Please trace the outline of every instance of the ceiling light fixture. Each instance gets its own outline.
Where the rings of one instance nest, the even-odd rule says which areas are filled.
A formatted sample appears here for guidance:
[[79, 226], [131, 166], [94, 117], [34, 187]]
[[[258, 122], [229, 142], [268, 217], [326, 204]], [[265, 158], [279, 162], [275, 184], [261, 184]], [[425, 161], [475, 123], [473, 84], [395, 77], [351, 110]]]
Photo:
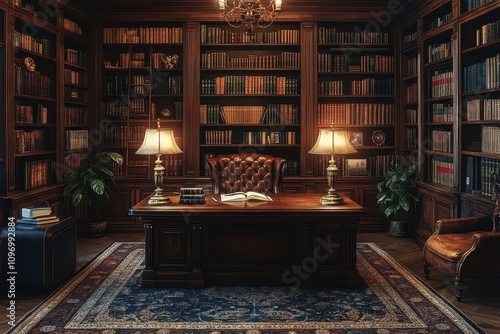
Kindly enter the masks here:
[[281, 10], [282, 0], [270, 0], [268, 5], [263, 4], [258, 0], [219, 0], [219, 9], [222, 16], [231, 27], [240, 27], [244, 26], [245, 30], [248, 35], [253, 35], [254, 27], [262, 28], [266, 28], [270, 26], [278, 16]]

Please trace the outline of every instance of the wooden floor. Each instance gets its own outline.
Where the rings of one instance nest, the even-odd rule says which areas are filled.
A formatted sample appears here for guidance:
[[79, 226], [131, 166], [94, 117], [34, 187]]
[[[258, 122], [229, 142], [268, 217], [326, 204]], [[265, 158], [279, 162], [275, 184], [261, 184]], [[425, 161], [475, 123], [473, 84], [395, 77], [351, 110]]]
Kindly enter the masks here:
[[[454, 296], [452, 279], [432, 269], [427, 283], [474, 321], [488, 333], [500, 334], [500, 276], [466, 282], [462, 302], [457, 302]], [[421, 247], [417, 245], [409, 238], [398, 238], [383, 234], [360, 233], [358, 237], [358, 242], [373, 242], [383, 249], [424, 281], [422, 265]], [[77, 270], [91, 260], [100, 252], [115, 241], [143, 241], [143, 234], [112, 234], [99, 239], [78, 238], [77, 255]], [[16, 296], [16, 317], [19, 319], [47, 297], [44, 293], [37, 296]], [[9, 328], [5, 315], [8, 302], [5, 295], [1, 297], [0, 332], [3, 332]]]

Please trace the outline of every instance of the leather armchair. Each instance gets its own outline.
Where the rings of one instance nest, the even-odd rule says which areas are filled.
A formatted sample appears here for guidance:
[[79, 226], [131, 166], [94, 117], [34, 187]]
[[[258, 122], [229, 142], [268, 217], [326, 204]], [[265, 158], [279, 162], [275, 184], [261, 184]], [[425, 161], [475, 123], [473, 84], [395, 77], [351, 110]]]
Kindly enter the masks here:
[[[463, 289], [463, 279], [484, 277], [489, 275], [500, 274], [500, 233], [491, 232], [491, 219], [485, 220], [478, 217], [465, 217], [467, 218], [442, 219], [437, 222], [437, 229], [432, 236], [428, 238], [423, 249], [424, 273], [427, 280], [432, 266], [445, 274], [455, 277], [455, 293], [457, 300], [461, 300]], [[490, 231], [485, 231], [486, 227]]]
[[285, 172], [286, 164], [286, 160], [282, 158], [254, 153], [237, 153], [221, 155], [207, 159], [206, 163], [212, 183], [213, 194], [238, 192], [255, 191], [265, 193], [280, 193], [282, 181]]

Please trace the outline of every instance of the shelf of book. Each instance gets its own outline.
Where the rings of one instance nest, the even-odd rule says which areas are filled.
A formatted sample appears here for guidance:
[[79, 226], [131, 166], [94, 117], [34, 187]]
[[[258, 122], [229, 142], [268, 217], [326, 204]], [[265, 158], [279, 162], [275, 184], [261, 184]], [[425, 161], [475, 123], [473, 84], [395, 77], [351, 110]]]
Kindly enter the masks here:
[[[202, 176], [205, 169], [205, 162], [208, 157], [233, 152], [239, 148], [282, 157], [289, 161], [290, 166], [301, 159], [301, 89], [300, 85], [301, 71], [301, 60], [300, 27], [297, 22], [275, 24], [266, 30], [256, 32], [252, 39], [239, 29], [234, 29], [224, 24], [214, 23], [200, 23], [200, 169]], [[296, 163], [294, 168], [287, 169], [287, 175], [300, 175], [300, 171]]]
[[[102, 72], [101, 113], [104, 133], [103, 148], [117, 150], [124, 158], [123, 167], [115, 169], [121, 179], [147, 179], [152, 178], [154, 159], [149, 156], [136, 155], [135, 153], [143, 141], [145, 130], [156, 126], [159, 119], [161, 127], [173, 128], [177, 144], [182, 148], [183, 128], [183, 71], [184, 63], [183, 40], [183, 26], [182, 22], [154, 23], [119, 24], [107, 25], [102, 28]], [[182, 175], [182, 156], [175, 159], [163, 156], [166, 167], [166, 176]]]
[[[364, 31], [365, 22], [350, 22], [341, 25], [335, 22], [317, 22], [317, 28], [317, 90], [316, 94], [317, 104], [317, 111], [315, 118], [317, 129], [330, 127], [333, 123], [335, 128], [347, 129], [351, 143], [359, 152], [351, 155], [334, 157], [339, 170], [338, 177], [378, 177], [383, 176], [388, 159], [395, 154], [396, 147], [395, 120], [395, 53], [393, 26], [374, 32]], [[316, 175], [325, 176], [330, 157], [326, 156], [315, 157], [317, 164]]]
[[[497, 69], [500, 65], [500, 54], [498, 50], [500, 43], [500, 3], [496, 2], [474, 1], [470, 0], [467, 4], [467, 12], [461, 25], [461, 51], [461, 101], [462, 105], [461, 122], [461, 148], [462, 162], [461, 167], [463, 171], [460, 182], [462, 191], [491, 199], [493, 191], [492, 173], [500, 171], [500, 74]], [[462, 10], [466, 4], [462, 1]]]

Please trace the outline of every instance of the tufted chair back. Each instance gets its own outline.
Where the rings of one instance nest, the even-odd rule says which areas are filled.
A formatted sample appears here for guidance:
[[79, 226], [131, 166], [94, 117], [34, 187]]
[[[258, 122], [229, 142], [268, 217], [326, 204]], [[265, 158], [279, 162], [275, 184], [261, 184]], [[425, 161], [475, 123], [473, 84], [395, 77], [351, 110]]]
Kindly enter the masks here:
[[282, 158], [254, 153], [237, 153], [231, 154], [221, 155], [207, 159], [207, 167], [210, 172], [210, 176], [214, 194], [238, 192], [255, 191], [265, 193], [277, 193], [281, 192], [281, 185], [286, 166], [286, 160]]

